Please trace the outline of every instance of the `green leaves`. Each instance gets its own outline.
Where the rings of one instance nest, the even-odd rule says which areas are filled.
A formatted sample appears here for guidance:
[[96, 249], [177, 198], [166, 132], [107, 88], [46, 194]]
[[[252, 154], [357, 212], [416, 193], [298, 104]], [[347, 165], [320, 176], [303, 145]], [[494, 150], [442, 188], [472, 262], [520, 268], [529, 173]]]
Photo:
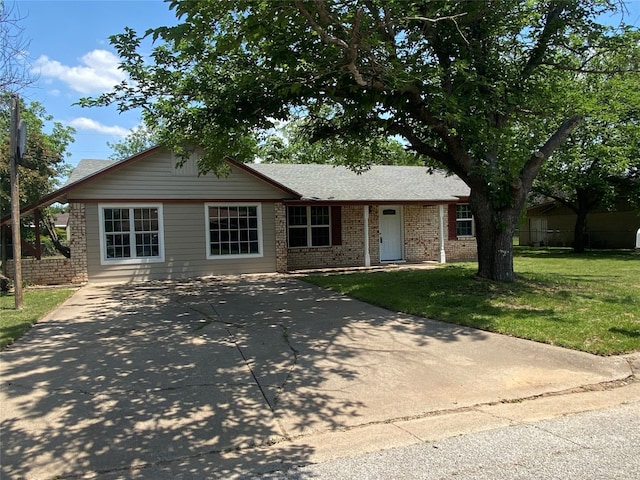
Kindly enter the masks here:
[[[121, 110], [142, 107], [149, 126], [158, 130], [162, 144], [176, 151], [196, 144], [204, 148], [203, 166], [216, 169], [226, 154], [247, 161], [256, 157], [256, 134], [265, 134], [276, 122], [305, 116], [305, 125], [314, 140], [326, 139], [331, 149], [308, 151], [310, 156], [338, 151], [340, 161], [362, 169], [371, 161], [358, 153], [393, 135], [401, 136], [408, 148], [426, 162], [434, 161], [464, 179], [490, 209], [520, 209], [540, 166], [539, 151], [547, 158], [574, 125], [566, 120], [599, 111], [595, 95], [576, 80], [604, 72], [597, 59], [620, 58], [639, 65], [638, 42], [629, 37], [638, 30], [627, 28], [629, 35], [598, 23], [603, 13], [614, 11], [618, 4], [607, 0], [569, 0], [560, 2], [482, 1], [329, 0], [323, 1], [173, 0], [168, 3], [181, 21], [177, 26], [151, 29], [142, 38], [128, 30], [112, 39], [122, 59], [122, 67], [131, 78], [106, 95], [82, 101], [85, 106], [116, 103]], [[153, 54], [142, 56], [144, 41], [154, 41]], [[272, 157], [283, 159], [283, 147], [275, 141], [267, 145], [279, 150]], [[298, 150], [288, 151], [289, 158], [299, 158]]]
[[584, 68], [596, 73], [585, 74], [577, 73], [568, 78], [576, 105], [586, 116], [582, 126], [573, 133], [568, 141], [555, 154], [553, 160], [545, 165], [534, 185], [534, 192], [555, 198], [576, 211], [588, 211], [600, 207], [609, 207], [621, 196], [640, 197], [640, 186], [630, 179], [640, 166], [640, 88], [640, 77], [635, 60], [639, 39], [638, 32], [626, 31], [615, 39], [615, 46], [625, 45], [624, 51], [615, 51], [613, 55], [605, 56], [596, 51], [592, 52]]
[[[20, 167], [20, 199], [21, 205], [32, 203], [38, 200], [41, 196], [54, 190], [58, 185], [60, 176], [67, 172], [67, 166], [65, 160], [67, 146], [74, 141], [73, 136], [75, 130], [70, 127], [64, 127], [60, 122], [53, 122], [53, 118], [47, 114], [43, 106], [37, 102], [32, 102], [28, 105], [21, 102], [21, 118], [26, 122], [28, 131], [26, 152]], [[11, 115], [10, 106], [10, 95], [0, 96], [0, 130], [3, 134], [0, 157], [0, 211], [3, 216], [10, 211], [9, 160], [9, 129]]]

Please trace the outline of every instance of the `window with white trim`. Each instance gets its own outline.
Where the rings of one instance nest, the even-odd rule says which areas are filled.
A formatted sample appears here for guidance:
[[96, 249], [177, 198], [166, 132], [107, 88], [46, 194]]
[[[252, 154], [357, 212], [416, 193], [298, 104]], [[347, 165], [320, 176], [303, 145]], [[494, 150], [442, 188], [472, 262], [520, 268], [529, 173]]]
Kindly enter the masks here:
[[222, 258], [227, 258], [231, 256], [240, 257], [263, 257], [261, 215], [261, 204], [226, 204], [205, 204], [207, 226], [206, 230], [207, 258], [211, 259]]
[[287, 213], [288, 235], [288, 246], [292, 248], [299, 247], [319, 247], [331, 245], [331, 219], [329, 206], [287, 206]]
[[162, 205], [158, 204], [148, 204], [132, 206], [117, 204], [101, 204], [99, 207], [100, 227], [101, 260], [102, 264], [115, 263], [139, 263], [164, 261]]
[[456, 232], [458, 237], [470, 237], [474, 236], [474, 222], [472, 212], [469, 204], [456, 204]]

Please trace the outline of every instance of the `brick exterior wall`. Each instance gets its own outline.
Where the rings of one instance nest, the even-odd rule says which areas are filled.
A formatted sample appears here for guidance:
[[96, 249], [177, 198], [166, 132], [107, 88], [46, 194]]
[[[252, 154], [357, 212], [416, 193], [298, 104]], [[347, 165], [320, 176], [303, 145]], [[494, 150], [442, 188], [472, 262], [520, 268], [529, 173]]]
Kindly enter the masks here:
[[[360, 266], [364, 265], [364, 214], [362, 205], [344, 205], [342, 209], [342, 245], [319, 248], [298, 248], [288, 249], [288, 270], [335, 267]], [[440, 248], [439, 237], [439, 206], [403, 205], [404, 247], [404, 259], [411, 264], [427, 261], [438, 261]], [[477, 258], [476, 238], [452, 239], [445, 238], [446, 262], [472, 261]], [[369, 214], [369, 241], [371, 265], [380, 264], [379, 223], [379, 208], [373, 205]], [[448, 209], [444, 208], [444, 236], [447, 236]]]
[[[407, 262], [438, 261], [440, 247], [439, 238], [439, 206], [406, 205], [404, 208], [404, 225], [405, 231], [404, 238], [405, 258]], [[447, 251], [446, 244], [445, 251]]]
[[287, 253], [288, 259], [288, 270], [294, 270], [310, 268], [343, 267], [364, 265], [364, 249], [363, 245], [364, 233], [363, 207], [359, 205], [342, 206], [342, 245], [316, 248], [290, 248]]
[[[445, 206], [444, 211], [445, 239], [446, 262], [450, 262], [477, 261], [477, 245], [475, 237], [453, 238], [448, 238], [447, 231], [447, 226], [449, 223], [449, 219], [448, 214], [450, 210]], [[451, 220], [455, 223], [455, 218]]]
[[[59, 285], [77, 283], [73, 281], [73, 271], [70, 259], [63, 257], [50, 257], [39, 260], [32, 258], [23, 258], [21, 263], [22, 267], [22, 277], [24, 283], [34, 285]], [[8, 270], [7, 271], [9, 278], [14, 278], [14, 270], [13, 261], [9, 260], [7, 263]]]
[[454, 262], [460, 262], [477, 261], [477, 246], [475, 238], [466, 238], [464, 239], [449, 241], [445, 242], [446, 261], [449, 263]]
[[288, 269], [287, 233], [286, 220], [286, 208], [283, 203], [277, 203], [274, 205], [275, 213], [275, 239], [276, 271], [280, 273], [285, 273]]
[[[404, 205], [404, 221], [405, 235], [404, 239], [405, 249], [405, 258], [407, 262], [438, 261], [440, 248], [439, 233], [439, 206]], [[448, 239], [448, 208], [444, 208], [444, 227], [445, 241], [444, 245], [447, 262], [473, 261], [477, 259], [477, 246], [475, 238]]]
[[70, 203], [70, 215], [69, 220], [71, 259], [73, 274], [73, 283], [84, 283], [88, 281], [86, 231], [86, 212], [84, 203]]
[[[50, 257], [39, 260], [32, 258], [23, 258], [21, 263], [23, 281], [28, 284], [37, 285], [47, 285], [80, 284], [88, 281], [87, 268], [85, 204], [70, 204], [70, 213], [69, 224], [71, 239], [71, 258], [59, 257]], [[8, 277], [13, 278], [14, 267], [11, 260], [7, 262]]]

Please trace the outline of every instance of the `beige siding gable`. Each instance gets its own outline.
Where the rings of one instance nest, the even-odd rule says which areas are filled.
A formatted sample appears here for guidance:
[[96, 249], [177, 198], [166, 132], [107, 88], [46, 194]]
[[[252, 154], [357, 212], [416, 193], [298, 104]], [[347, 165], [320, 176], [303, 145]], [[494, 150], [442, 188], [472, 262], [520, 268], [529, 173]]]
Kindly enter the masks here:
[[177, 176], [198, 177], [199, 171], [197, 162], [199, 155], [194, 153], [187, 159], [180, 164], [180, 160], [177, 156], [173, 155], [172, 157], [173, 167], [173, 174]]
[[212, 172], [198, 177], [195, 159], [189, 159], [182, 168], [176, 169], [176, 160], [172, 154], [163, 150], [159, 150], [155, 153], [98, 177], [71, 192], [68, 197], [77, 200], [99, 200], [103, 201], [130, 200], [225, 200], [229, 201], [250, 199], [254, 200], [280, 199], [290, 197], [288, 193], [232, 164], [229, 176], [217, 178]]

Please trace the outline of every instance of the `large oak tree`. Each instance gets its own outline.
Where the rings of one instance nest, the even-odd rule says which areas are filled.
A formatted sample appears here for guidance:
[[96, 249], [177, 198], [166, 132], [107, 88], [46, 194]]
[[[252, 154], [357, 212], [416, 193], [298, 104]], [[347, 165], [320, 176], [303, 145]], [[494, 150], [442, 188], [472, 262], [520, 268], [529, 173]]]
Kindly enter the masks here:
[[[581, 90], [585, 114], [583, 123], [554, 154], [554, 161], [544, 163], [531, 189], [534, 194], [552, 198], [574, 212], [575, 218], [573, 248], [576, 253], [582, 253], [586, 247], [587, 220], [589, 213], [599, 208], [614, 209], [618, 201], [625, 200], [640, 206], [640, 74], [637, 70], [640, 65], [640, 57], [630, 58], [627, 52], [624, 57], [625, 64], [619, 65], [617, 56], [593, 59], [589, 67], [606, 73], [599, 75], [574, 75], [574, 87]], [[635, 36], [636, 42], [640, 42], [640, 36], [636, 31]]]
[[[186, 145], [200, 144], [206, 153], [200, 165], [203, 170], [216, 170], [226, 154], [245, 160], [253, 150], [248, 136], [269, 130], [278, 121], [305, 117], [312, 140], [335, 138], [356, 144], [380, 136], [401, 135], [411, 150], [456, 174], [471, 187], [470, 206], [475, 217], [479, 276], [499, 280], [513, 280], [512, 234], [533, 180], [541, 167], [581, 122], [582, 114], [568, 79], [572, 71], [580, 70], [585, 58], [638, 47], [623, 42], [613, 30], [598, 23], [600, 16], [621, 5], [608, 0], [568, 1], [513, 1], [301, 0], [283, 1], [225, 0], [175, 0], [168, 2], [180, 21], [176, 26], [155, 28], [141, 36], [130, 30], [111, 38], [131, 79], [108, 94], [82, 102], [86, 105], [117, 103], [122, 110], [143, 107], [147, 124], [160, 132], [160, 142], [179, 151]], [[156, 42], [150, 56], [145, 56], [147, 38]]]

